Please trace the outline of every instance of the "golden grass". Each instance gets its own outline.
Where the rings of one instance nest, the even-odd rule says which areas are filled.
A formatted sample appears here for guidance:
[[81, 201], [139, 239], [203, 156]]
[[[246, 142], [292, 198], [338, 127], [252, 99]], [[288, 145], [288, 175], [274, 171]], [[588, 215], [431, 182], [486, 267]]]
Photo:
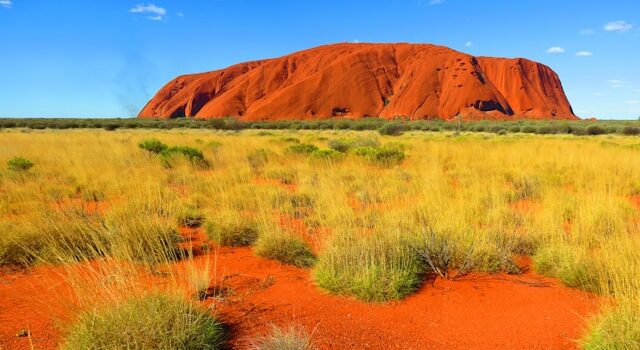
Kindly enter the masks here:
[[[317, 245], [317, 263], [312, 274], [320, 288], [369, 300], [381, 301], [400, 298], [412, 292], [431, 270], [415, 253], [422, 244], [432, 245], [424, 232], [434, 232], [444, 243], [452, 272], [466, 265], [477, 271], [518, 273], [512, 260], [518, 255], [531, 255], [538, 271], [558, 278], [568, 285], [613, 297], [610, 307], [592, 321], [591, 330], [582, 343], [586, 349], [635, 349], [640, 341], [636, 325], [640, 323], [640, 211], [630, 199], [640, 192], [640, 139], [613, 135], [595, 137], [465, 134], [456, 137], [445, 133], [409, 132], [400, 137], [380, 137], [371, 132], [332, 131], [314, 132], [214, 132], [206, 130], [32, 131], [0, 130], [0, 165], [17, 156], [34, 162], [32, 169], [19, 173], [4, 168], [0, 173], [0, 264], [69, 263], [97, 258], [123, 260], [149, 267], [191, 257], [189, 251], [173, 251], [169, 238], [186, 211], [201, 214], [213, 228], [237, 226], [244, 221], [256, 223], [258, 247], [275, 243], [282, 236], [276, 224], [280, 214], [304, 220], [310, 231], [305, 238], [292, 231], [286, 235]], [[296, 140], [328, 150], [330, 140], [342, 139], [348, 143], [380, 144], [387, 149], [403, 150], [407, 157], [399, 164], [373, 161], [350, 150], [334, 161], [286, 151]], [[155, 138], [167, 144], [189, 146], [202, 150], [210, 166], [204, 168], [176, 159], [167, 169], [158, 157], [138, 148], [139, 141]], [[253, 236], [241, 241], [250, 244]]]

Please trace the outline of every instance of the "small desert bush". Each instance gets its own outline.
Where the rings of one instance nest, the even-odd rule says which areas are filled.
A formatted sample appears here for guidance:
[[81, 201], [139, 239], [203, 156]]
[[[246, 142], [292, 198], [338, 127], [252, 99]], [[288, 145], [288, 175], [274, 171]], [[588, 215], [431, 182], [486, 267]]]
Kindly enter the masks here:
[[311, 154], [311, 158], [317, 160], [330, 161], [334, 161], [339, 160], [343, 157], [342, 153], [332, 149], [318, 149], [320, 150], [313, 151]]
[[15, 157], [7, 161], [7, 167], [10, 171], [19, 172], [23, 172], [27, 171], [33, 167], [35, 165], [30, 160], [20, 157]]
[[142, 149], [152, 153], [159, 154], [168, 149], [168, 146], [157, 139], [147, 139], [142, 141], [137, 145]]
[[606, 134], [607, 132], [607, 130], [601, 126], [597, 125], [591, 125], [586, 128], [587, 135], [599, 135]]
[[258, 339], [255, 349], [258, 350], [315, 350], [311, 337], [304, 328], [297, 326], [292, 326], [287, 328], [283, 328], [272, 326], [270, 333], [262, 338]]
[[254, 245], [255, 254], [262, 257], [279, 261], [283, 263], [305, 268], [313, 265], [315, 261], [315, 257], [305, 241], [298, 236], [279, 229], [265, 230], [259, 234], [258, 238]]
[[342, 232], [333, 234], [328, 240], [319, 255], [317, 264], [314, 270], [314, 278], [319, 287], [335, 294], [350, 295], [365, 301], [376, 302], [381, 302], [403, 298], [416, 290], [422, 281], [423, 270], [419, 261], [410, 249], [404, 244], [399, 234], [387, 233], [379, 233], [368, 235], [360, 235], [355, 232]]
[[215, 215], [205, 223], [205, 227], [207, 235], [210, 239], [223, 246], [247, 246], [254, 243], [258, 236], [259, 229], [258, 224], [253, 218], [243, 217], [233, 212], [223, 212]]
[[312, 144], [298, 143], [300, 144], [295, 144], [288, 147], [286, 150], [288, 153], [301, 154], [311, 154], [314, 152], [318, 151], [319, 149], [318, 147]]
[[378, 165], [387, 166], [391, 166], [399, 164], [403, 162], [405, 158], [405, 155], [403, 151], [398, 149], [386, 148], [361, 147], [354, 150], [354, 153], [370, 162]]
[[223, 325], [208, 310], [192, 303], [180, 296], [155, 293], [136, 297], [111, 305], [107, 305], [87, 311], [81, 314], [77, 321], [71, 325], [62, 346], [63, 350], [92, 349], [125, 349], [140, 350], [207, 349], [211, 350], [222, 349], [225, 343], [225, 331]]
[[382, 135], [397, 136], [402, 135], [402, 134], [405, 129], [404, 125], [400, 123], [396, 122], [388, 122], [381, 126], [378, 130], [378, 132]]
[[163, 165], [168, 168], [172, 168], [175, 167], [175, 157], [180, 156], [187, 160], [193, 165], [197, 166], [201, 168], [205, 168], [209, 166], [209, 162], [205, 158], [203, 152], [195, 148], [186, 146], [172, 146], [162, 151], [160, 154]]
[[[455, 278], [468, 273], [474, 268], [473, 251], [470, 247], [461, 256], [461, 250], [456, 242], [454, 242], [450, 235], [443, 234], [439, 234], [430, 229], [425, 229], [423, 233], [417, 237], [414, 244], [409, 244], [409, 246], [415, 253], [418, 260], [422, 262], [424, 271], [445, 278]], [[452, 269], [456, 270], [455, 274], [451, 275]]]
[[624, 135], [628, 135], [632, 136], [639, 135], [640, 133], [640, 127], [630, 126], [626, 126], [622, 128], [621, 133]]
[[328, 141], [327, 145], [332, 149], [339, 152], [345, 153], [351, 149], [362, 147], [369, 147], [376, 148], [380, 146], [379, 142], [376, 138], [368, 137], [356, 137], [358, 138], [346, 139], [333, 139]]

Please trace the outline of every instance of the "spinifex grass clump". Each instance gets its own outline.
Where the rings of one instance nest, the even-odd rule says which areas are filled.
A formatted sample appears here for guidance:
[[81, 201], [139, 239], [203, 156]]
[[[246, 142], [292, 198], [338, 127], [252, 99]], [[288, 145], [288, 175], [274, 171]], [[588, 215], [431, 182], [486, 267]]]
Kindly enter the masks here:
[[255, 347], [256, 350], [313, 350], [316, 348], [313, 343], [310, 335], [304, 328], [297, 326], [292, 326], [287, 328], [283, 328], [272, 326], [271, 331], [269, 334], [259, 339]]
[[175, 222], [170, 218], [151, 211], [145, 213], [139, 206], [129, 206], [111, 212], [106, 216], [104, 234], [108, 242], [108, 254], [118, 259], [149, 265], [180, 260], [187, 256], [189, 252], [181, 250], [177, 245], [181, 240], [181, 236], [177, 230]]
[[147, 350], [201, 349], [215, 350], [223, 348], [225, 341], [225, 331], [223, 326], [216, 318], [212, 316], [210, 311], [192, 303], [180, 296], [155, 293], [136, 297], [110, 305], [106, 305], [84, 312], [70, 328], [62, 346], [63, 350], [92, 349], [124, 349]]
[[2, 233], [0, 237], [0, 265], [17, 265], [30, 266], [38, 263], [51, 264], [71, 263], [94, 258], [105, 254], [104, 248], [107, 243], [105, 238], [101, 233], [102, 228], [100, 218], [94, 215], [88, 214], [80, 209], [76, 211], [70, 208], [62, 211], [44, 210], [38, 214], [37, 218], [28, 222], [13, 223], [8, 221], [0, 223], [0, 229]]
[[277, 260], [285, 264], [289, 264], [299, 267], [309, 267], [313, 265], [315, 261], [315, 257], [305, 241], [300, 237], [288, 232], [275, 228], [263, 230], [259, 235], [257, 240], [254, 245], [255, 254], [265, 258]]
[[229, 212], [218, 213], [205, 222], [205, 226], [207, 235], [210, 239], [223, 246], [247, 246], [254, 243], [258, 236], [259, 227], [257, 221], [251, 217], [243, 217], [237, 213], [228, 211]]
[[314, 270], [314, 278], [319, 287], [336, 294], [351, 295], [363, 300], [379, 302], [403, 298], [416, 290], [422, 281], [423, 268], [413, 252], [404, 243], [399, 234], [395, 233], [379, 233], [368, 235], [361, 235], [355, 232], [340, 232], [332, 235], [318, 256], [318, 262]]
[[260, 174], [265, 166], [269, 161], [271, 152], [266, 149], [257, 149], [247, 154], [246, 159], [250, 168], [254, 174]]
[[197, 209], [191, 208], [183, 208], [177, 216], [178, 223], [179, 225], [191, 228], [199, 227], [204, 223], [205, 219], [202, 213], [200, 213]]

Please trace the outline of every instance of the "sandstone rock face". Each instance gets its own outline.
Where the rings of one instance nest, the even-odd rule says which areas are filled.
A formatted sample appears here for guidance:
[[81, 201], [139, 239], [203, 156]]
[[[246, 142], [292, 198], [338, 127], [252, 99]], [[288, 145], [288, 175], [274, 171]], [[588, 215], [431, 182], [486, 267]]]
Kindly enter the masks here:
[[349, 118], [378, 117], [386, 118], [403, 117], [414, 119], [451, 119], [460, 114], [466, 119], [576, 119], [557, 74], [545, 65], [520, 58], [514, 59], [475, 57], [444, 47], [425, 44], [351, 44], [344, 43], [318, 47], [277, 58], [238, 64], [221, 70], [177, 77], [165, 86], [153, 97], [138, 115], [143, 118], [166, 118], [187, 117], [206, 118], [235, 117], [247, 121], [290, 120], [308, 120], [341, 117]]

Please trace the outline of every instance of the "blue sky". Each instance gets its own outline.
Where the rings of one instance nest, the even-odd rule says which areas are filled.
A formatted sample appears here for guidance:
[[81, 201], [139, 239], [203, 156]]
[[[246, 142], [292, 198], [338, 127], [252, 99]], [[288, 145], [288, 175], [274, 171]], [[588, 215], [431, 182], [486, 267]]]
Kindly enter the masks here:
[[596, 116], [603, 119], [637, 119], [640, 115], [640, 0], [578, 1], [543, 0], [388, 0], [262, 1], [240, 0], [155, 0], [143, 2], [123, 0], [0, 0], [0, 117], [102, 117], [134, 115], [161, 86], [177, 75], [218, 69], [243, 61], [278, 56], [317, 45], [338, 42], [407, 42], [440, 44], [475, 55], [531, 58], [549, 65], [559, 74], [576, 113], [583, 117]]

